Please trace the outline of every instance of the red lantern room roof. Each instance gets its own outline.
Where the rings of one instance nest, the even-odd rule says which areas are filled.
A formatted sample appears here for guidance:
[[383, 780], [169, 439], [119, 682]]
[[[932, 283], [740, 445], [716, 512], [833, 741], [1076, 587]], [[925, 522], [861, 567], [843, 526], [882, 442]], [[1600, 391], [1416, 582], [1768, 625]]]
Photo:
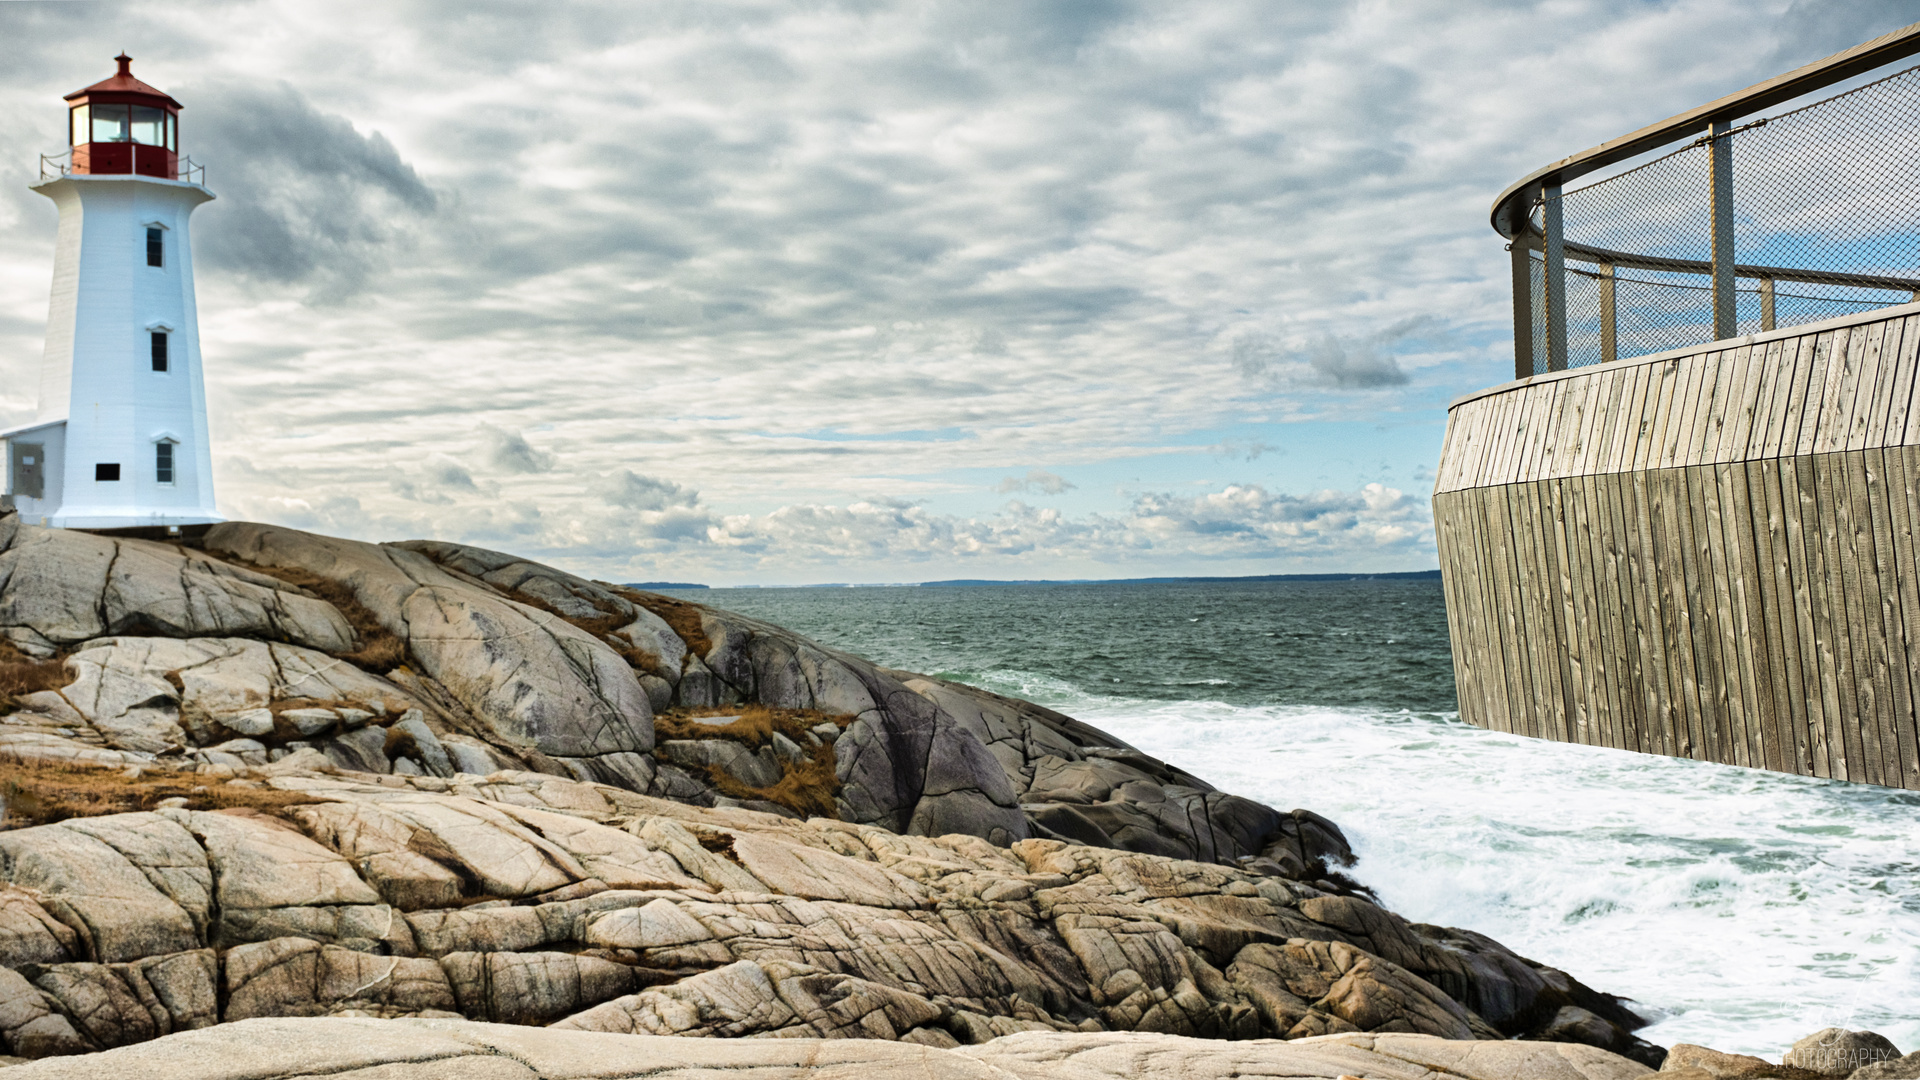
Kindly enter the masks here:
[[74, 103], [131, 104], [156, 105], [176, 112], [184, 106], [165, 93], [135, 78], [130, 71], [131, 58], [123, 52], [115, 58], [118, 64], [118, 71], [112, 77], [65, 96], [64, 100]]

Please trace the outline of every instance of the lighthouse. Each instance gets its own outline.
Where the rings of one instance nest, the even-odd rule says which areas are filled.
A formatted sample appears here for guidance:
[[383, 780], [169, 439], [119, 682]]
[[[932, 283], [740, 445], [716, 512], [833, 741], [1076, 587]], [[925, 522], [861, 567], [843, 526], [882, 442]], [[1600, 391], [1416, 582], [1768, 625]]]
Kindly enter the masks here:
[[218, 522], [213, 487], [189, 234], [191, 211], [214, 198], [204, 185], [204, 173], [179, 151], [179, 101], [132, 76], [130, 57], [121, 54], [116, 75], [67, 96], [69, 149], [42, 159], [41, 179], [30, 188], [52, 200], [60, 212], [37, 415], [32, 423], [0, 432], [6, 446], [5, 488], [23, 519], [56, 526], [98, 530], [167, 530]]

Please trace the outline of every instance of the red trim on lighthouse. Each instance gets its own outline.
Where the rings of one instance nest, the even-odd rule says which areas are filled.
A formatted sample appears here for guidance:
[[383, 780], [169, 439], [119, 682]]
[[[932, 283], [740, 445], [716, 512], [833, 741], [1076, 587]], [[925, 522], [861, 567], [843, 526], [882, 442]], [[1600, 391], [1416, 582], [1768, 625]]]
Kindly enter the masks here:
[[[130, 68], [132, 58], [123, 52], [115, 58], [119, 68], [114, 76], [63, 97], [70, 105], [71, 172], [76, 174], [113, 175], [143, 175], [174, 180], [178, 171], [178, 112], [183, 106], [169, 95], [133, 77]], [[104, 129], [118, 133], [113, 138], [95, 140]], [[152, 129], [142, 138], [141, 127]]]
[[[65, 96], [64, 100], [71, 102], [88, 95], [124, 93], [158, 101], [145, 100], [138, 102], [144, 104], [164, 104], [176, 110], [184, 107], [165, 93], [134, 77], [130, 71], [131, 57], [123, 53], [115, 57], [119, 69], [115, 75], [107, 79]], [[103, 97], [98, 100], [129, 100]]]

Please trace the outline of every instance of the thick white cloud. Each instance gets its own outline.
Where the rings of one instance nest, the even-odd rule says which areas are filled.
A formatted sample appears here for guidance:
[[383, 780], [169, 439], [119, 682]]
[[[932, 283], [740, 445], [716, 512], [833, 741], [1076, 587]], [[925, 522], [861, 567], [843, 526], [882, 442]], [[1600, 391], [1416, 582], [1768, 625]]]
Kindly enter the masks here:
[[[222, 497], [228, 512], [366, 536], [456, 535], [590, 566], [757, 579], [975, 570], [987, 562], [1022, 577], [1097, 570], [1418, 568], [1433, 560], [1421, 493], [1380, 508], [1361, 476], [1289, 475], [1328, 420], [1425, 424], [1428, 449], [1400, 452], [1390, 485], [1410, 493], [1436, 447], [1440, 406], [1459, 391], [1502, 379], [1507, 311], [1505, 255], [1484, 221], [1491, 195], [1536, 165], [1911, 20], [1905, 5], [1718, 1], [1333, 4], [1242, 2], [987, 4], [956, 0], [795, 3], [328, 4], [244, 0], [216, 5], [0, 3], [0, 250], [0, 425], [31, 414], [55, 215], [26, 185], [62, 136], [60, 95], [103, 77], [123, 45], [140, 75], [186, 102], [181, 136], [221, 198], [196, 214], [201, 314]], [[1014, 490], [1049, 506], [994, 505]]]

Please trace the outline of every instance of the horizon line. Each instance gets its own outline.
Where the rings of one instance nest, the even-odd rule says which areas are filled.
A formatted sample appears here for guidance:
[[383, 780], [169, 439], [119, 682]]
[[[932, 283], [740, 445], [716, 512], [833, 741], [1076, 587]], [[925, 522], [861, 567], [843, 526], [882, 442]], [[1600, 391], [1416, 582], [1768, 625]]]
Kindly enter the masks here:
[[623, 587], [655, 590], [758, 589], [971, 587], [1194, 583], [1387, 580], [1440, 579], [1441, 570], [1370, 572], [1334, 572], [1221, 576], [1199, 575], [1170, 575], [1132, 578], [1014, 579], [991, 579], [967, 578], [896, 582], [821, 582], [787, 585], [743, 584], [725, 585], [668, 581], [623, 583]]

